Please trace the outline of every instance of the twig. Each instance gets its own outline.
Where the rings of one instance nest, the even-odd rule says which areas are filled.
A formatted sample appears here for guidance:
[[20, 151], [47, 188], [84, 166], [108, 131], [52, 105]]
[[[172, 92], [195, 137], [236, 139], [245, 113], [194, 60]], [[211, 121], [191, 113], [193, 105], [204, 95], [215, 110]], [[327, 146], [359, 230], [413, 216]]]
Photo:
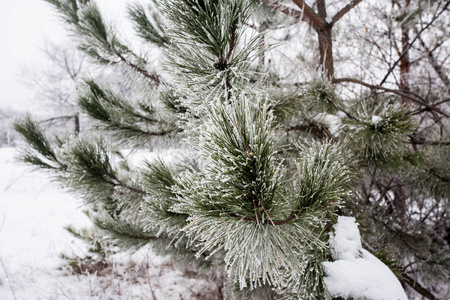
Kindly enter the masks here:
[[437, 61], [435, 57], [433, 55], [433, 51], [438, 48], [436, 48], [432, 50], [430, 50], [421, 37], [419, 37], [419, 41], [425, 51], [425, 53], [430, 61], [430, 63], [440, 79], [442, 80], [444, 84], [448, 87], [450, 87], [450, 81], [442, 67]]
[[[23, 173], [16, 178], [10, 181], [6, 187], [5, 187], [3, 191], [6, 191], [18, 181], [29, 171], [25, 170]], [[1, 228], [0, 226], [0, 230], [1, 232]]]
[[72, 115], [68, 116], [65, 116], [55, 117], [43, 120], [38, 122], [39, 123], [54, 122], [52, 121], [59, 120], [68, 120], [76, 117], [78, 115]]
[[0, 264], [1, 264], [3, 269], [4, 269], [5, 274], [8, 281], [9, 286], [12, 293], [14, 299], [17, 300], [16, 294], [15, 293], [14, 288], [12, 284], [12, 280], [10, 276], [8, 271], [7, 270], [2, 258], [0, 254]]
[[149, 269], [150, 269], [150, 261], [149, 256], [147, 251], [144, 255], [145, 256], [145, 260], [146, 264], [145, 265], [146, 271], [146, 275], [149, 287], [152, 297], [153, 300], [157, 300], [157, 298], [155, 294], [153, 286], [151, 282], [152, 280]]
[[421, 29], [417, 34], [415, 38], [409, 44], [404, 50], [400, 56], [391, 67], [388, 71], [388, 72], [380, 83], [380, 86], [383, 85], [389, 76], [393, 71], [398, 64], [408, 52], [411, 47], [414, 43], [426, 29], [430, 27], [433, 23], [447, 8], [450, 4], [450, 2], [447, 2], [440, 12], [432, 18], [432, 19], [426, 26], [421, 28]]
[[427, 103], [421, 99], [415, 94], [409, 91], [403, 90], [397, 90], [386, 88], [380, 85], [375, 85], [367, 83], [357, 79], [349, 78], [336, 78], [331, 81], [334, 83], [342, 83], [347, 82], [354, 83], [362, 85], [371, 89], [376, 89], [381, 90], [399, 95], [400, 96], [405, 97], [420, 105], [424, 106], [430, 111], [434, 111], [439, 113], [447, 117], [450, 117], [448, 114], [438, 108], [434, 107], [434, 106]]

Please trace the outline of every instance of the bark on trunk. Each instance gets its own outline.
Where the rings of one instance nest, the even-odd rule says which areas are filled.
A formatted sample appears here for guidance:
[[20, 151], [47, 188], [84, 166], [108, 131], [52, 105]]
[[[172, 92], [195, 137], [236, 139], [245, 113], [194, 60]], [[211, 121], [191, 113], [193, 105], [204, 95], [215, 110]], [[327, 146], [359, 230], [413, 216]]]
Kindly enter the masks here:
[[327, 22], [327, 16], [326, 5], [325, 0], [317, 0], [318, 15], [323, 21], [320, 26], [317, 26], [316, 30], [318, 34], [319, 46], [319, 50], [321, 62], [322, 70], [331, 81], [334, 76], [334, 69], [332, 45], [332, 24]]
[[[409, 48], [410, 48], [409, 41], [410, 43], [409, 34], [409, 26], [406, 19], [403, 23], [401, 26], [401, 30], [402, 36], [401, 35], [402, 50], [403, 56], [400, 61], [400, 80], [399, 89], [407, 91], [411, 88], [409, 86], [410, 66]], [[402, 96], [401, 101], [404, 103], [410, 103], [410, 100]], [[407, 9], [410, 3], [410, 0], [406, 0], [405, 5], [405, 9]]]
[[334, 78], [334, 64], [332, 46], [332, 27], [328, 25], [318, 30], [319, 49], [321, 64], [323, 70], [327, 77], [331, 80]]
[[80, 131], [80, 121], [79, 116], [77, 113], [74, 117], [75, 128], [74, 130], [75, 136], [78, 136]]
[[292, 0], [293, 3], [296, 4], [300, 11], [288, 7], [276, 0], [264, 0], [267, 4], [276, 10], [285, 14], [299, 19], [307, 23], [314, 28], [318, 35], [319, 44], [320, 62], [322, 70], [325, 72], [327, 77], [332, 81], [334, 77], [334, 66], [332, 44], [332, 31], [333, 25], [337, 23], [340, 19], [356, 6], [364, 0], [353, 0], [345, 6], [333, 16], [327, 17], [326, 6], [326, 0], [316, 0], [317, 8], [317, 14], [313, 8], [308, 5], [305, 0]]

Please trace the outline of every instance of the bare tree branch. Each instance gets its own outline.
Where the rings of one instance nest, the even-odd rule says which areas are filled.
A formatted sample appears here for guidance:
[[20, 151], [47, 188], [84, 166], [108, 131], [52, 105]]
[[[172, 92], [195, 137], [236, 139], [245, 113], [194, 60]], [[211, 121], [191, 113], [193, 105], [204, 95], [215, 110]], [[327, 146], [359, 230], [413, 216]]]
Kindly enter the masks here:
[[407, 98], [416, 103], [425, 107], [430, 111], [434, 111], [443, 115], [447, 117], [450, 117], [448, 114], [436, 107], [427, 103], [418, 97], [413, 93], [409, 91], [389, 89], [384, 87], [380, 85], [375, 85], [367, 83], [357, 79], [349, 78], [336, 78], [331, 81], [336, 84], [341, 83], [347, 82], [359, 84], [363, 86], [367, 87], [371, 89], [382, 90], [388, 92]]
[[[296, 10], [286, 6], [275, 0], [264, 0], [266, 4], [267, 4], [274, 9], [282, 13], [295, 18], [300, 19], [304, 21], [315, 28], [316, 30], [323, 26], [325, 26], [327, 23], [324, 18], [321, 18], [311, 7], [307, 5], [305, 1], [301, 0], [292, 0], [301, 10], [301, 11]], [[352, 9], [364, 0], [354, 0], [339, 11], [336, 15], [332, 17], [331, 25], [333, 25]]]
[[302, 0], [292, 0], [301, 10], [306, 17], [310, 20], [312, 24], [311, 25], [317, 30], [327, 25], [326, 21], [322, 18], [309, 6]]
[[408, 53], [408, 51], [414, 43], [426, 29], [427, 29], [433, 24], [435, 20], [437, 20], [442, 13], [447, 9], [450, 4], [450, 2], [447, 2], [440, 12], [437, 14], [435, 14], [431, 21], [417, 33], [415, 37], [411, 42], [408, 47], [406, 47], [403, 51], [401, 55], [391, 67], [380, 83], [380, 86], [384, 84], [389, 76], [400, 62], [404, 56]]
[[333, 25], [338, 21], [346, 14], [364, 0], [353, 0], [353, 1], [340, 10], [337, 14], [332, 17], [332, 25]]
[[65, 116], [55, 117], [47, 119], [40, 121], [38, 122], [41, 123], [52, 122], [58, 120], [68, 120], [76, 117], [78, 115], [72, 115], [68, 116]]
[[437, 62], [435, 57], [433, 55], [433, 50], [430, 50], [425, 43], [421, 37], [419, 37], [419, 41], [425, 52], [430, 62], [430, 63], [438, 76], [443, 82], [447, 87], [450, 87], [450, 81], [443, 70], [442, 71], [442, 66]]
[[413, 138], [415, 137], [411, 135], [409, 136], [410, 140], [410, 143], [414, 145], [433, 146], [449, 146], [450, 144], [450, 142], [444, 141], [429, 141]]
[[407, 284], [423, 296], [431, 300], [436, 300], [439, 299], [435, 297], [431, 292], [426, 289], [415, 280], [407, 275], [403, 273], [401, 282], [402, 281]]

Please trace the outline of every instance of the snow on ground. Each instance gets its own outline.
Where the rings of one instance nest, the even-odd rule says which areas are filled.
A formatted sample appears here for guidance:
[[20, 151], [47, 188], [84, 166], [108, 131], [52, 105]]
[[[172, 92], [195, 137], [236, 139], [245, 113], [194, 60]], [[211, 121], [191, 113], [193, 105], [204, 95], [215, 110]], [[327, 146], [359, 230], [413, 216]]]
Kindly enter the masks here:
[[350, 217], [338, 216], [338, 223], [334, 225], [335, 233], [330, 233], [330, 244], [333, 251], [332, 254], [335, 261], [331, 262], [324, 262], [325, 271], [328, 275], [325, 279], [325, 283], [330, 294], [334, 297], [374, 300], [407, 300], [406, 295], [399, 281], [389, 268], [373, 255], [362, 248], [359, 230], [355, 218]]
[[85, 252], [85, 246], [62, 228], [68, 225], [79, 227], [89, 226], [90, 222], [80, 209], [81, 203], [69, 195], [48, 179], [48, 174], [31, 170], [15, 160], [16, 150], [12, 148], [0, 148], [0, 300], [24, 299], [28, 300], [41, 299], [176, 299], [212, 299], [212, 294], [218, 287], [204, 279], [196, 278], [195, 274], [186, 275], [175, 268], [171, 263], [153, 255], [148, 251], [142, 251], [132, 256], [125, 255], [114, 257], [112, 266], [108, 270], [108, 274], [102, 276], [90, 275], [70, 275], [66, 269], [61, 269], [65, 262], [59, 257], [61, 253], [70, 254], [81, 254]]

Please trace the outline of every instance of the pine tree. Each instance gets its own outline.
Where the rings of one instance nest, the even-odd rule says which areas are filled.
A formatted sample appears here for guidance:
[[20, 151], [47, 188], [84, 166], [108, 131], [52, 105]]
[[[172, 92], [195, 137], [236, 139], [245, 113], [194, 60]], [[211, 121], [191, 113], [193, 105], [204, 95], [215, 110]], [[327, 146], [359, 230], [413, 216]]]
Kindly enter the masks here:
[[[345, 17], [356, 16], [361, 0], [352, 1], [341, 7], [335, 2], [293, 0], [293, 5], [278, 1], [224, 0], [151, 0], [146, 7], [139, 4], [129, 6], [128, 13], [141, 40], [153, 47], [147, 56], [135, 52], [104, 18], [93, 0], [47, 0], [65, 20], [83, 52], [105, 69], [120, 70], [128, 87], [127, 91], [117, 91], [92, 77], [85, 80], [76, 99], [80, 111], [97, 121], [96, 127], [77, 136], [47, 136], [30, 115], [17, 121], [15, 127], [29, 145], [22, 155], [23, 161], [47, 170], [70, 191], [82, 198], [97, 229], [102, 232], [103, 241], [131, 250], [148, 245], [158, 253], [171, 255], [177, 261], [192, 263], [205, 272], [221, 270], [227, 274], [225, 296], [231, 299], [324, 299], [335, 295], [327, 289], [325, 263], [337, 260], [330, 238], [334, 236], [338, 215], [354, 215], [361, 226], [363, 246], [392, 269], [402, 281], [426, 297], [434, 297], [430, 287], [442, 283], [450, 276], [448, 205], [450, 172], [448, 121], [448, 87], [430, 94], [419, 81], [412, 85], [406, 54], [419, 37], [438, 78], [446, 74], [435, 64], [439, 59], [426, 45], [425, 29], [441, 30], [432, 23], [448, 14], [449, 2], [433, 1], [428, 11], [414, 1], [407, 1], [400, 13], [393, 9], [399, 20], [423, 17], [428, 22], [412, 42], [404, 36], [415, 26], [407, 22], [401, 23], [403, 53], [387, 70], [381, 59], [363, 71], [383, 81], [378, 85], [359, 80], [353, 69], [342, 71], [344, 64], [352, 65], [355, 61], [335, 58], [345, 55], [344, 49], [333, 48], [333, 36], [340, 38], [349, 24]], [[311, 36], [312, 45], [317, 44], [319, 60], [311, 60], [312, 68], [299, 70], [286, 62], [303, 57], [304, 52], [291, 50], [299, 42], [289, 34], [300, 21], [317, 34], [317, 41]], [[180, 149], [185, 154], [170, 162], [162, 158], [134, 167], [124, 155], [126, 149], [155, 149], [159, 147]], [[395, 78], [398, 71], [401, 79], [398, 86], [386, 80]], [[279, 39], [279, 29], [286, 34], [277, 45], [270, 41]], [[163, 62], [153, 61], [152, 56], [163, 57]], [[420, 63], [417, 70], [430, 65]], [[329, 7], [337, 9], [332, 16]], [[309, 52], [312, 46], [302, 45]], [[409, 15], [404, 11], [415, 8]]]

